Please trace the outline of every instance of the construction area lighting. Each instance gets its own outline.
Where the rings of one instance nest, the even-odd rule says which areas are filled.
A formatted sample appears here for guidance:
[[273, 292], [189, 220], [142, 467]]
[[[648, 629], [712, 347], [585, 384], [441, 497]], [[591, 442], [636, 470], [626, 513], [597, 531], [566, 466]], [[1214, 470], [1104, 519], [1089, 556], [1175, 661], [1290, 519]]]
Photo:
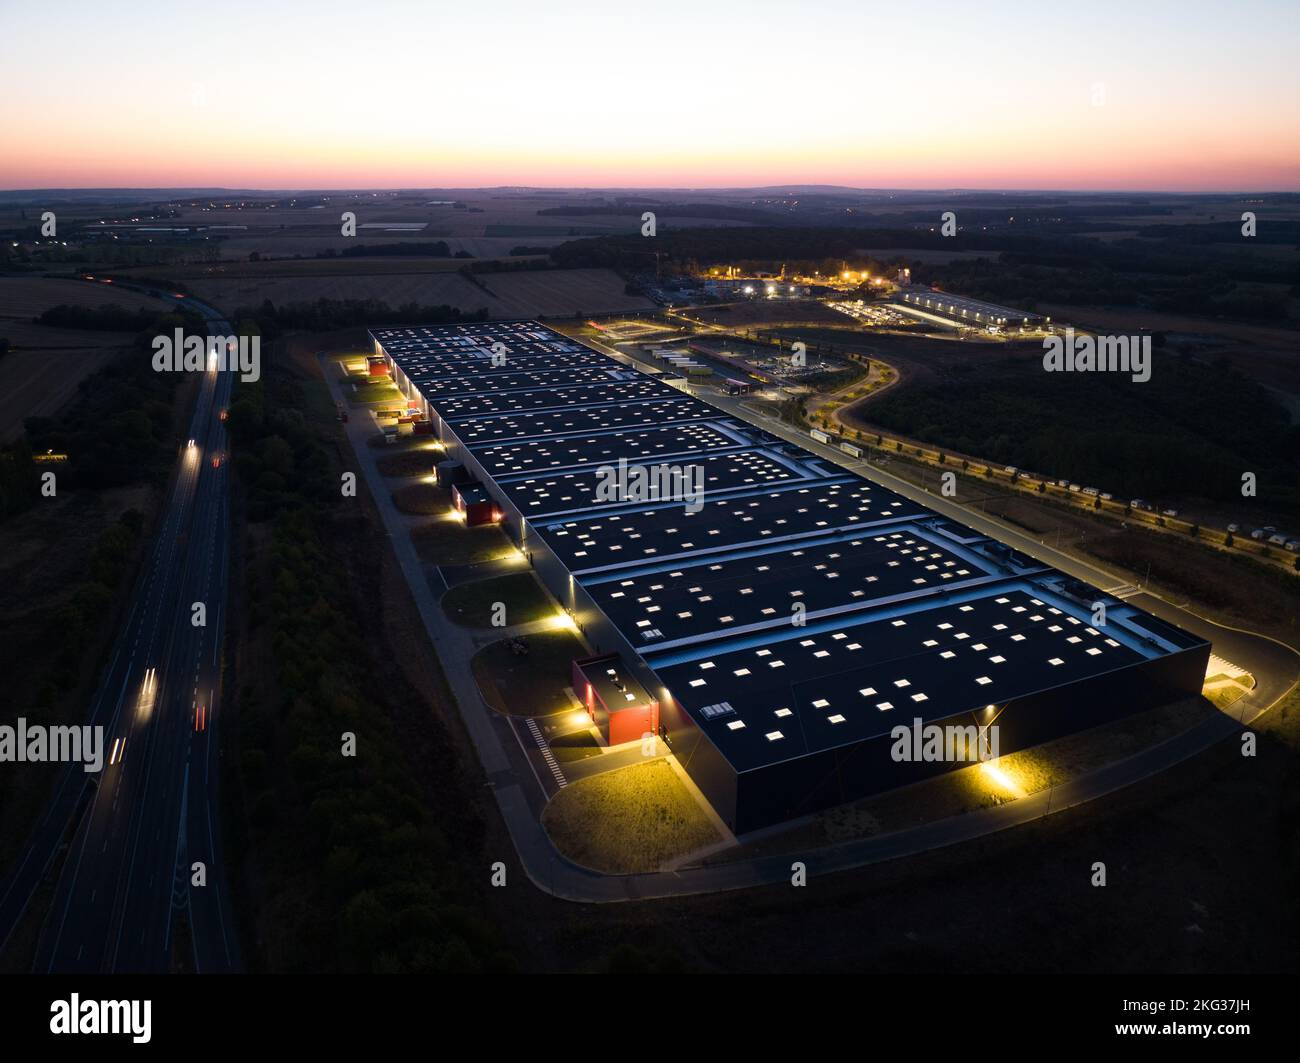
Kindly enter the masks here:
[[558, 612], [550, 618], [549, 625], [552, 629], [559, 630], [576, 630], [576, 624], [572, 617], [564, 612]]
[[575, 726], [582, 727], [587, 727], [591, 725], [591, 720], [589, 716], [585, 711], [577, 710], [572, 713], [568, 721]]

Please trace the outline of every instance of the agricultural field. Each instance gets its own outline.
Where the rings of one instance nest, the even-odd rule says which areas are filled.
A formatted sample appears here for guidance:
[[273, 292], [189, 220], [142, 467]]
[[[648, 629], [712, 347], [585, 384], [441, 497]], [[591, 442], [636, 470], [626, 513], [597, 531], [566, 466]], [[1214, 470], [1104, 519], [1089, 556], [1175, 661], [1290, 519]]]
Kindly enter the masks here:
[[1225, 356], [1248, 375], [1275, 391], [1296, 417], [1300, 416], [1300, 360], [1295, 356], [1300, 344], [1300, 332], [1286, 327], [1144, 310], [1094, 307], [1070, 307], [1044, 304], [1039, 310], [1057, 320], [1078, 322], [1082, 327], [1125, 334], [1147, 330], [1163, 332], [1171, 345], [1187, 349], [1192, 356], [1206, 361]]
[[8, 339], [12, 349], [0, 359], [0, 445], [20, 435], [25, 418], [51, 415], [74, 395], [80, 382], [129, 346], [133, 338], [131, 333], [67, 329], [38, 325], [32, 319], [48, 308], [63, 304], [96, 308], [110, 302], [129, 310], [148, 309], [169, 310], [172, 304], [128, 291], [80, 281], [29, 277], [0, 277], [0, 338]]
[[653, 304], [643, 297], [624, 294], [624, 281], [613, 271], [600, 269], [546, 270], [476, 275], [477, 284], [455, 271], [423, 271], [406, 273], [370, 272], [370, 258], [347, 262], [350, 271], [306, 276], [301, 275], [229, 277], [208, 277], [187, 281], [195, 295], [228, 312], [267, 300], [280, 304], [328, 299], [377, 299], [393, 307], [412, 302], [425, 306], [446, 304], [469, 312], [486, 306], [491, 319], [573, 316], [577, 314], [652, 308]]
[[860, 253], [885, 262], [900, 258], [909, 263], [921, 262], [938, 264], [983, 258], [996, 260], [1000, 258], [1001, 253], [996, 251], [974, 250], [939, 250], [928, 248], [863, 248]]
[[139, 293], [115, 288], [108, 284], [94, 284], [79, 280], [21, 276], [0, 276], [0, 334], [4, 334], [4, 330], [11, 320], [28, 321], [47, 309], [62, 304], [81, 307], [98, 307], [111, 302], [128, 310], [156, 309], [161, 311], [171, 309], [171, 302], [152, 298]]

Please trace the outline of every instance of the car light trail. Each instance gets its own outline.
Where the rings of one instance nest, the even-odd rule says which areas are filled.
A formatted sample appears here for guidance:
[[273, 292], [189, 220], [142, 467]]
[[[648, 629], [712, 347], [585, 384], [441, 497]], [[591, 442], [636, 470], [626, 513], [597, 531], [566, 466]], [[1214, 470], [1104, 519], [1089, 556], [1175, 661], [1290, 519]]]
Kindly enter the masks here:
[[148, 668], [145, 673], [144, 678], [137, 701], [137, 716], [143, 720], [147, 720], [151, 717], [157, 698], [157, 680], [155, 668]]

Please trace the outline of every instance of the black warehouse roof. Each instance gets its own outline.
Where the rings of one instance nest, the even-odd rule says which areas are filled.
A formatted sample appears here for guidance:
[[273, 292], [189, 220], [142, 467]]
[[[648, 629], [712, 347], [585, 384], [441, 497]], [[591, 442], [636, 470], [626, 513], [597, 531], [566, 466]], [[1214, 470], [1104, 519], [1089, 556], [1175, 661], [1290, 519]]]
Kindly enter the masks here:
[[[860, 462], [848, 468], [761, 429], [534, 321], [372, 329], [375, 342], [488, 474], [489, 487], [524, 516], [528, 536], [542, 540], [738, 772], [871, 738], [902, 722], [950, 717], [1196, 646], [1202, 641], [868, 479]], [[619, 464], [697, 468], [704, 495], [694, 500], [609, 500], [597, 489], [602, 476]], [[1105, 626], [1092, 624], [1093, 601], [1108, 605]]]

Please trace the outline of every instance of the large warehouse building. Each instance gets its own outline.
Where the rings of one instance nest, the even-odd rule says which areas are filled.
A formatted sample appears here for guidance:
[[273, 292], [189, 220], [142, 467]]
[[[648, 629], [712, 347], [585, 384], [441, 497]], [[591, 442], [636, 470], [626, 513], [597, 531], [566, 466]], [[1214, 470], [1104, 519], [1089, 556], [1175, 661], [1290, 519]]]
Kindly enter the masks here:
[[[744, 832], [921, 778], [953, 764], [897, 760], [891, 729], [914, 722], [975, 728], [984, 743], [996, 724], [997, 752], [1004, 754], [1201, 691], [1209, 644], [839, 466], [534, 322], [496, 322], [449, 326], [376, 328], [370, 335], [410, 403], [425, 412], [456, 466], [456, 479], [492, 500], [508, 533], [587, 638], [592, 653], [575, 665], [573, 681], [607, 735], [618, 737], [653, 726], [733, 831]], [[687, 470], [703, 496], [628, 500], [605, 489], [619, 464]], [[632, 728], [614, 721], [623, 699], [636, 715]]]
[[896, 297], [901, 303], [900, 309], [947, 320], [974, 328], [997, 331], [1040, 329], [1050, 325], [1050, 318], [1036, 313], [1005, 307], [983, 301], [942, 292], [923, 286], [909, 286], [900, 289]]

